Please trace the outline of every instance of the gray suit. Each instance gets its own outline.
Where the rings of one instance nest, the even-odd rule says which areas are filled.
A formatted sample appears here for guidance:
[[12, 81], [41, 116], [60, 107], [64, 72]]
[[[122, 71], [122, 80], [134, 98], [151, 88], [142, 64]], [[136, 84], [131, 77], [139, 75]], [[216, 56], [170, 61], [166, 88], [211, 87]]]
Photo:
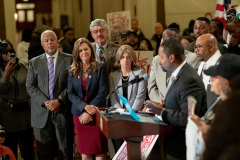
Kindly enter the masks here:
[[[166, 72], [163, 72], [161, 67], [159, 63], [159, 57], [158, 55], [154, 57], [152, 63], [150, 74], [148, 82], [148, 89], [149, 97], [152, 101], [159, 102], [160, 102], [160, 100], [165, 98], [166, 92], [167, 91], [166, 84]], [[191, 65], [196, 71], [198, 67], [199, 66], [200, 62], [195, 54], [186, 50], [185, 51], [184, 53], [186, 58], [187, 63]]]
[[[143, 103], [146, 97], [147, 83], [147, 81], [143, 81], [145, 80], [142, 81], [128, 86], [128, 96], [127, 98], [129, 102], [133, 109], [138, 110], [142, 110], [143, 106]], [[122, 85], [121, 72], [119, 69], [118, 71], [112, 72], [110, 73], [109, 78], [109, 91], [111, 91], [118, 86]], [[123, 95], [123, 90], [121, 86], [115, 93], [114, 92], [110, 98], [111, 102], [111, 106], [115, 107], [116, 108], [122, 108], [123, 104], [122, 102], [117, 95], [117, 92]], [[136, 76], [143, 77], [143, 73], [144, 75], [145, 73], [142, 69], [138, 69], [136, 70], [132, 70], [129, 77], [129, 81], [133, 80], [135, 77]]]
[[[114, 43], [108, 41], [107, 44], [107, 45], [103, 50], [103, 56], [104, 56], [107, 69], [107, 71], [109, 74], [112, 70], [113, 71], [115, 60], [115, 56], [117, 51], [120, 46]], [[98, 61], [99, 59], [98, 51], [96, 49], [96, 43], [94, 43], [96, 42], [92, 43], [92, 46], [95, 53], [96, 60]]]
[[46, 55], [45, 53], [33, 59], [29, 62], [29, 67], [26, 85], [29, 94], [31, 98], [31, 125], [34, 127], [35, 137], [37, 141], [38, 153], [40, 152], [39, 159], [52, 159], [53, 153], [53, 149], [51, 148], [54, 143], [54, 139], [57, 138], [59, 149], [60, 154], [59, 159], [70, 159], [72, 155], [72, 137], [71, 139], [72, 116], [70, 110], [71, 105], [67, 97], [68, 69], [72, 62], [72, 56], [65, 53], [59, 52], [56, 63], [55, 70], [53, 94], [53, 99], [56, 99], [61, 96], [65, 104], [61, 104], [59, 113], [55, 113], [47, 109], [43, 104], [46, 99], [49, 99], [48, 78], [48, 67]]

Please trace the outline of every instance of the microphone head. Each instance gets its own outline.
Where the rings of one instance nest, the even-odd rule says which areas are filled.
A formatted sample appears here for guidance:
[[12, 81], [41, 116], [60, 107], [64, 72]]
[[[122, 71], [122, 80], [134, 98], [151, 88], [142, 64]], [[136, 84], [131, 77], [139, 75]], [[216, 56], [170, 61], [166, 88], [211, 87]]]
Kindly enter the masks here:
[[148, 74], [145, 73], [143, 76], [144, 80], [148, 80]]

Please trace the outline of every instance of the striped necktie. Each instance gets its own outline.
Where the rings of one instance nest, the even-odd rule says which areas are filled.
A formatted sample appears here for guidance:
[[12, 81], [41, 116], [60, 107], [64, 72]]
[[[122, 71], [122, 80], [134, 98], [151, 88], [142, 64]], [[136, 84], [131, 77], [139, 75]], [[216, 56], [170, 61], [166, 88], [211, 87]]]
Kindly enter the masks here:
[[49, 57], [48, 69], [49, 73], [49, 99], [52, 100], [53, 98], [53, 88], [54, 74], [54, 58], [56, 57]]
[[105, 62], [105, 59], [103, 55], [103, 47], [99, 47], [99, 61], [104, 62]]

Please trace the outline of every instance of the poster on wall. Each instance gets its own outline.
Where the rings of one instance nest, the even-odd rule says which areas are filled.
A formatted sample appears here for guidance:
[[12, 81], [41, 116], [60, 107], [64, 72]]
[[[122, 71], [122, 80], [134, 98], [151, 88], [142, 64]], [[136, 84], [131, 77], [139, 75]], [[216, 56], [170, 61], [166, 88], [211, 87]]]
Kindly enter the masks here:
[[135, 51], [137, 58], [137, 63], [140, 67], [142, 69], [148, 74], [150, 73], [151, 66], [153, 58], [154, 51], [142, 51], [138, 50], [140, 51]]
[[130, 11], [120, 11], [122, 12], [117, 12], [107, 13], [107, 20], [109, 28], [109, 37], [110, 41], [117, 42], [120, 40], [121, 36], [121, 34], [125, 34], [129, 29], [130, 31], [131, 25], [131, 18]]

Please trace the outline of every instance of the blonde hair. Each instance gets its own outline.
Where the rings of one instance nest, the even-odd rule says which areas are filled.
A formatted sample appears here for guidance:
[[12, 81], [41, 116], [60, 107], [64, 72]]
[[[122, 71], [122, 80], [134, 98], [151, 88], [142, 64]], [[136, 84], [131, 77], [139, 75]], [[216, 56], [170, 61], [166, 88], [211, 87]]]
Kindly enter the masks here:
[[115, 62], [114, 66], [116, 70], [120, 69], [121, 68], [120, 61], [123, 54], [125, 52], [129, 53], [130, 56], [132, 61], [131, 67], [132, 71], [134, 69], [138, 69], [140, 68], [138, 64], [137, 66], [137, 60], [136, 53], [135, 53], [133, 48], [131, 46], [127, 45], [122, 45], [117, 51], [115, 58]]
[[84, 43], [87, 44], [91, 51], [90, 61], [90, 65], [88, 69], [87, 68], [87, 72], [94, 72], [96, 71], [98, 67], [98, 63], [95, 58], [95, 54], [93, 49], [89, 41], [85, 38], [80, 38], [75, 42], [72, 54], [73, 60], [73, 62], [71, 66], [70, 73], [71, 76], [78, 76], [81, 70], [82, 72], [83, 70], [83, 64], [79, 56], [79, 46]]

